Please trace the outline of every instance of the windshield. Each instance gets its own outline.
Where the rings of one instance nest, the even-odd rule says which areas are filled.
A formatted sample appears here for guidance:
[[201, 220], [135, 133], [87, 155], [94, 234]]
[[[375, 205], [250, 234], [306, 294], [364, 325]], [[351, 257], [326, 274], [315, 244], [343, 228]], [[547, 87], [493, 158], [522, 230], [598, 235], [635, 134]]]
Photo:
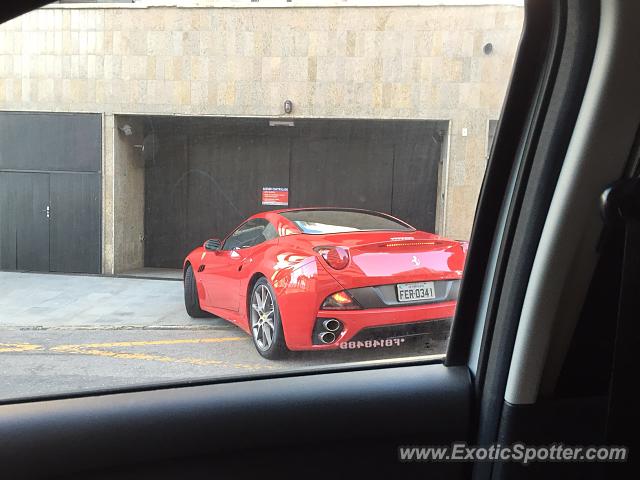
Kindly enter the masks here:
[[414, 229], [408, 225], [390, 217], [372, 212], [351, 211], [339, 210], [300, 210], [281, 213], [282, 216], [296, 224], [303, 234], [319, 234], [342, 233], [357, 231], [375, 231], [379, 230], [392, 231], [412, 231]]

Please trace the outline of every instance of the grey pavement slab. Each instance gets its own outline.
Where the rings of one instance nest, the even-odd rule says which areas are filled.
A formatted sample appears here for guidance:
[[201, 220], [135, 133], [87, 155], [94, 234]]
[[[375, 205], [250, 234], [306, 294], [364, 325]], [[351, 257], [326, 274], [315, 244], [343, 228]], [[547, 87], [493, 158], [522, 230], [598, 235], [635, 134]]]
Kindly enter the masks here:
[[206, 326], [227, 324], [219, 318], [191, 319], [184, 310], [182, 281], [79, 275], [0, 272], [0, 326], [32, 326], [52, 327], [61, 326], [112, 326], [116, 327], [131, 326]]

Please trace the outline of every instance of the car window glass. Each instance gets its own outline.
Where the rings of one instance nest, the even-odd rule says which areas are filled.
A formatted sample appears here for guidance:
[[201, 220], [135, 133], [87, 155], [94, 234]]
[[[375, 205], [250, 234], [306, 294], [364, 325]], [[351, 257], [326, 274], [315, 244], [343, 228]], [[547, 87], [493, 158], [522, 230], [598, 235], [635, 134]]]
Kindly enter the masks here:
[[271, 240], [278, 237], [278, 234], [275, 226], [271, 223], [269, 221], [262, 232], [263, 237], [264, 236], [265, 240]]
[[[444, 356], [456, 308], [477, 201], [522, 29], [523, 1], [349, 0], [82, 1], [64, 0], [33, 10], [0, 25], [0, 362], [7, 377], [0, 384], [0, 399], [133, 386], [158, 382], [259, 375], [363, 362]], [[210, 238], [225, 239], [220, 252], [215, 243], [203, 244]]]
[[259, 244], [269, 239], [265, 234], [271, 235], [275, 232], [275, 228], [267, 221], [262, 219], [255, 219], [247, 222], [233, 232], [224, 243], [222, 250], [230, 250], [248, 248]]
[[365, 212], [338, 210], [300, 210], [282, 213], [282, 216], [293, 222], [304, 233], [313, 234], [336, 233], [362, 231], [388, 230], [391, 231], [410, 231], [414, 229], [408, 225], [390, 217], [370, 212]]

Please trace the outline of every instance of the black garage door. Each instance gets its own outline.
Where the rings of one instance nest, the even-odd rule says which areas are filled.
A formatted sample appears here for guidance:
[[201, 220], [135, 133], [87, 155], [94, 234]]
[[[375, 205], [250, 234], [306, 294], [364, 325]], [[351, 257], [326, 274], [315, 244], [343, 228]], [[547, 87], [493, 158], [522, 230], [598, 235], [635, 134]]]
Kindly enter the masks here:
[[95, 114], [58, 114], [1, 112], [0, 117], [0, 269], [9, 270], [97, 273], [101, 272], [101, 117]]
[[334, 121], [318, 123], [306, 123], [299, 128], [299, 135], [292, 137], [291, 150], [290, 205], [296, 207], [319, 206], [334, 206], [370, 209], [390, 213], [420, 229], [433, 232], [435, 230], [438, 178], [442, 142], [447, 126], [446, 122], [425, 121], [421, 122], [397, 121]]
[[435, 227], [438, 175], [442, 144], [447, 122], [418, 121], [295, 120], [294, 126], [269, 126], [269, 120], [229, 119], [177, 119], [155, 118], [148, 122], [145, 144], [145, 266], [179, 268], [187, 252], [208, 238], [224, 236], [244, 219], [256, 212], [283, 207], [262, 205], [261, 198], [263, 187], [289, 188], [289, 207], [332, 206], [365, 208], [391, 213], [421, 229], [433, 231]]

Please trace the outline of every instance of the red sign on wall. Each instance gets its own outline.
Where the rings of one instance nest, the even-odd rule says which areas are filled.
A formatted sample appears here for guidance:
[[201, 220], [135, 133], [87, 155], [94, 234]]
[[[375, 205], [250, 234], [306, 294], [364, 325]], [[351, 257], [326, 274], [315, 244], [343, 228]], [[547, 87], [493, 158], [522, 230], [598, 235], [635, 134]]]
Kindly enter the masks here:
[[288, 206], [288, 200], [289, 194], [288, 187], [263, 187], [262, 192], [262, 205], [271, 205]]

